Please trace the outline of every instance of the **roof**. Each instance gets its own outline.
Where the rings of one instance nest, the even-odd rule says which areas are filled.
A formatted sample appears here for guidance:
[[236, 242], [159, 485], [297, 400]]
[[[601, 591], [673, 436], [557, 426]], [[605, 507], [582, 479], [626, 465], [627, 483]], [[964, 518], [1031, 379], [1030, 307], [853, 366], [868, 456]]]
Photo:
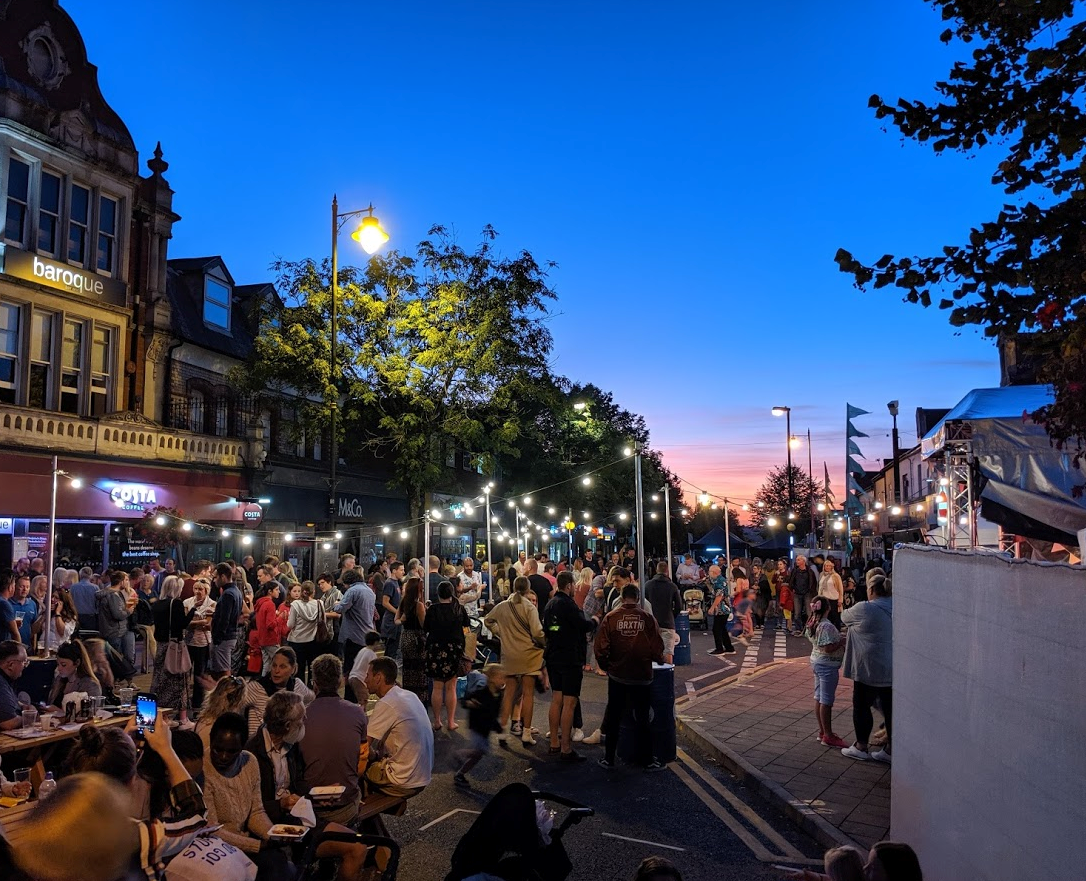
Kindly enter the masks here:
[[[171, 302], [174, 335], [181, 340], [243, 361], [251, 354], [259, 323], [260, 306], [277, 296], [273, 285], [269, 283], [236, 285], [221, 256], [173, 259], [167, 262], [167, 294]], [[205, 323], [203, 317], [204, 279], [207, 274], [216, 269], [229, 281], [233, 288], [230, 332]]]
[[1054, 402], [1054, 393], [1050, 385], [1026, 385], [972, 390], [936, 424], [922, 439], [923, 453], [926, 458], [943, 447], [945, 422], [964, 420], [969, 421], [999, 419], [1018, 419]]
[[[699, 539], [693, 542], [694, 545], [710, 548], [724, 550], [727, 546], [726, 542], [727, 536], [723, 527], [719, 526], [715, 526]], [[748, 547], [748, 543], [733, 533], [730, 536], [730, 546], [733, 548], [744, 548]]]

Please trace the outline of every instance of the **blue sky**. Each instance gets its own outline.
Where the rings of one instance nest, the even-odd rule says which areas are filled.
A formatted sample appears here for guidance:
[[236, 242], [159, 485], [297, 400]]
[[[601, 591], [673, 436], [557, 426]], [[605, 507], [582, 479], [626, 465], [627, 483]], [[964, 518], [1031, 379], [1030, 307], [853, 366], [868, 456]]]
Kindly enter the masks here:
[[952, 406], [971, 388], [999, 384], [996, 349], [973, 328], [956, 335], [943, 313], [905, 304], [893, 292], [858, 293], [832, 261], [838, 246], [872, 260], [884, 253], [924, 253], [962, 239], [1003, 202], [989, 182], [996, 155], [940, 157], [883, 129], [866, 105], [871, 93], [923, 99], [964, 50], [939, 43], [942, 22], [921, 0], [876, 3], [844, 0], [830, 4], [429, 2], [383, 4], [171, 1], [112, 5], [70, 0], [64, 5], [80, 26], [106, 98], [127, 122], [144, 159], [161, 139], [179, 214], [170, 256], [222, 255], [240, 284], [267, 280], [272, 259], [327, 255], [331, 195], [347, 210], [373, 203], [395, 246], [410, 250], [435, 222], [454, 228], [469, 247], [487, 222], [499, 230], [501, 249], [559, 263], [550, 278], [559, 296], [551, 321], [558, 372], [612, 390], [620, 404], [644, 415], [666, 463], [692, 484], [739, 499], [753, 495], [768, 467], [784, 462], [784, 424], [768, 412], [773, 404], [791, 405], [793, 433], [812, 432], [816, 474], [825, 459], [841, 498], [845, 401], [873, 412], [856, 423], [873, 437], [859, 443], [869, 459], [890, 454], [888, 400], [901, 400], [902, 445], [914, 443], [914, 408]]

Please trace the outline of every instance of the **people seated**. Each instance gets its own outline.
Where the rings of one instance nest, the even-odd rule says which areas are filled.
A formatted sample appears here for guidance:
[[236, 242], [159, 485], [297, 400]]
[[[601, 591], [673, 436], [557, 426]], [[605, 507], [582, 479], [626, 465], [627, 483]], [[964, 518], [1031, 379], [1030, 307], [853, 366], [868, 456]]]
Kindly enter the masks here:
[[398, 667], [393, 659], [381, 657], [371, 662], [366, 683], [368, 691], [378, 698], [369, 720], [369, 761], [365, 773], [367, 790], [407, 798], [418, 795], [431, 781], [434, 757], [434, 734], [426, 709], [415, 694], [397, 686]]
[[299, 694], [307, 705], [314, 699], [314, 694], [297, 675], [298, 670], [297, 657], [292, 648], [284, 646], [277, 649], [272, 657], [271, 665], [268, 674], [249, 681], [246, 685], [245, 694], [245, 706], [248, 722], [248, 732], [246, 740], [255, 735], [263, 720], [265, 706], [271, 695], [280, 690], [285, 689]]
[[325, 653], [314, 660], [311, 669], [316, 696], [306, 711], [307, 722], [300, 746], [303, 768], [303, 788], [305, 792], [317, 786], [341, 786], [345, 788], [341, 796], [314, 805], [320, 821], [351, 825], [357, 815], [360, 797], [358, 773], [361, 749], [367, 738], [367, 719], [365, 709], [339, 697], [339, 691], [343, 684], [343, 667], [339, 657]]
[[63, 710], [64, 696], [73, 693], [84, 693], [90, 697], [98, 697], [102, 695], [101, 685], [92, 668], [91, 661], [82, 641], [75, 639], [57, 648], [57, 660], [55, 677], [48, 696], [49, 705]]
[[244, 715], [246, 704], [246, 681], [239, 676], [225, 676], [210, 690], [205, 698], [195, 729], [204, 745], [205, 753], [210, 749], [210, 733], [212, 725], [224, 713], [231, 712]]
[[366, 676], [368, 672], [370, 663], [377, 657], [376, 647], [382, 640], [381, 635], [376, 631], [372, 631], [365, 636], [365, 646], [356, 656], [348, 677], [348, 684], [360, 705], [365, 707], [369, 698], [369, 693], [365, 685]]
[[26, 647], [22, 644], [13, 640], [0, 641], [0, 731], [20, 728], [22, 723], [22, 708], [17, 695], [16, 682], [21, 677], [28, 662]]

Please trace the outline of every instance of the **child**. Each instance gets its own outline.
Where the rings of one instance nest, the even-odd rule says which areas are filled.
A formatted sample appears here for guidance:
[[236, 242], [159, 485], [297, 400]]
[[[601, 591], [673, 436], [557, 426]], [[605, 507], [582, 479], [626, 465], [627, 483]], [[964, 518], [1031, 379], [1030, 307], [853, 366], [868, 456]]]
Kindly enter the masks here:
[[471, 786], [465, 774], [472, 769], [490, 749], [490, 733], [503, 730], [498, 722], [502, 694], [505, 684], [505, 673], [499, 665], [494, 664], [484, 667], [485, 681], [475, 684], [469, 683], [469, 688], [465, 693], [463, 704], [469, 710], [469, 748], [457, 751], [456, 755], [462, 760], [462, 765], [453, 777], [455, 785], [463, 787]]
[[371, 631], [366, 634], [365, 641], [365, 648], [360, 651], [356, 657], [348, 676], [348, 683], [360, 705], [365, 708], [369, 698], [369, 692], [365, 684], [371, 662], [377, 657], [376, 647], [381, 641], [381, 635], [376, 631]]

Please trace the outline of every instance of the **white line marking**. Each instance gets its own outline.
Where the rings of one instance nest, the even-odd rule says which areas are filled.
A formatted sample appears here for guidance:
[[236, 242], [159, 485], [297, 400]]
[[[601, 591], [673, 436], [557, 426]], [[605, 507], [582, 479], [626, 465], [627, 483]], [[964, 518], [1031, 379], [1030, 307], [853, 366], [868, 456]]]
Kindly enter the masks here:
[[476, 815], [477, 815], [481, 812], [467, 809], [454, 809], [425, 825], [418, 830], [420, 832], [424, 831], [461, 812]]
[[692, 683], [689, 679], [685, 684], [686, 692], [687, 695], [693, 695], [695, 692], [695, 688]]
[[687, 684], [695, 682], [711, 677], [718, 676], [722, 673], [727, 671], [727, 669], [734, 666], [733, 662], [725, 661], [725, 666], [717, 670], [694, 677], [690, 679], [686, 680]]
[[621, 840], [629, 842], [653, 846], [680, 852], [685, 852], [685, 848], [639, 839], [619, 835], [605, 832], [600, 834], [605, 837]]

